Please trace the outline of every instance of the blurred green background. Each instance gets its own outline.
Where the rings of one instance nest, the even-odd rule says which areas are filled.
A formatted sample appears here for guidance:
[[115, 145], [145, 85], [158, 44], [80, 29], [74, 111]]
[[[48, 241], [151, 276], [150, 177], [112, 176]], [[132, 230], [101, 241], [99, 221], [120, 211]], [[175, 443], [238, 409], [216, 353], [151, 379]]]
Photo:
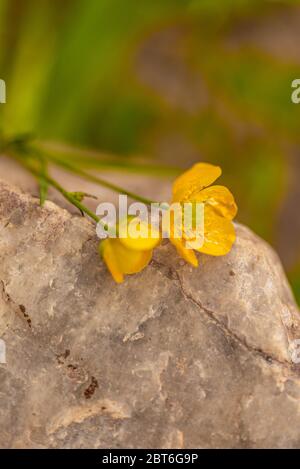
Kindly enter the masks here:
[[239, 205], [239, 221], [247, 224], [276, 248], [282, 259], [299, 302], [300, 298], [300, 138], [299, 129], [300, 107], [291, 102], [291, 81], [300, 77], [300, 1], [209, 0], [0, 0], [0, 77], [7, 82], [7, 104], [0, 107], [0, 128], [8, 133], [33, 131], [42, 138], [61, 141], [111, 152], [123, 158], [137, 154], [185, 168], [199, 160], [220, 164], [224, 171], [223, 181], [233, 190]]

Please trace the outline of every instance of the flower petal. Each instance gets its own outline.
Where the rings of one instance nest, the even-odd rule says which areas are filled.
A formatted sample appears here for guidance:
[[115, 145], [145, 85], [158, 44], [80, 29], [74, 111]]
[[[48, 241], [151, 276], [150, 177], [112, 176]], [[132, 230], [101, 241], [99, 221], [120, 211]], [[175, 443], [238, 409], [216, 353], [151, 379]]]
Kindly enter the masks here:
[[119, 226], [119, 240], [122, 245], [127, 248], [136, 251], [145, 251], [154, 249], [161, 241], [159, 231], [152, 227], [151, 224], [145, 222], [141, 220], [137, 217], [121, 222]]
[[121, 244], [119, 238], [108, 238], [100, 243], [99, 251], [105, 263], [114, 279], [117, 283], [122, 283], [124, 280], [124, 274], [131, 274], [138, 273], [146, 267], [152, 258], [152, 250], [142, 251], [136, 251], [128, 249]]
[[170, 238], [171, 243], [175, 246], [178, 253], [182, 258], [195, 267], [198, 267], [198, 260], [193, 250], [191, 249], [187, 249], [184, 245], [184, 240], [178, 239]]
[[100, 243], [99, 250], [102, 257], [106, 265], [112, 276], [117, 283], [121, 283], [124, 281], [124, 277], [122, 271], [121, 271], [119, 266], [117, 257], [112, 244], [111, 239], [106, 239]]
[[208, 187], [204, 189], [198, 193], [193, 195], [193, 201], [198, 202], [202, 202], [209, 206], [219, 215], [231, 220], [236, 216], [238, 209], [233, 196], [231, 192], [224, 186], [214, 185], [215, 186]]
[[113, 239], [113, 247], [116, 256], [118, 260], [118, 264], [121, 270], [125, 274], [132, 274], [137, 273], [144, 269], [148, 265], [151, 260], [152, 256], [152, 250], [139, 251], [126, 248], [120, 241], [120, 239]]
[[204, 230], [204, 243], [202, 247], [198, 249], [198, 251], [207, 254], [215, 256], [219, 256], [226, 255], [231, 249], [234, 243], [236, 238], [234, 226], [231, 220], [218, 215], [216, 213], [211, 207], [207, 206], [205, 209]]
[[209, 186], [214, 183], [217, 178], [221, 175], [222, 171], [220, 167], [216, 166], [206, 163], [197, 163], [190, 169], [184, 173], [176, 179], [173, 185], [173, 202], [182, 202], [193, 199], [193, 194], [198, 193], [205, 188]]

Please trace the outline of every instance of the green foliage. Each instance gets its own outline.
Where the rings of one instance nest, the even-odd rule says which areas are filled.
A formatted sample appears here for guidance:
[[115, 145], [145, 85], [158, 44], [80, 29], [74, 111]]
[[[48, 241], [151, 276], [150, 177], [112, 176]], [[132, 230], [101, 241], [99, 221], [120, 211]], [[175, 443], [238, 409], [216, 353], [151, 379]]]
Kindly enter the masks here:
[[220, 62], [217, 52], [209, 56], [210, 60], [207, 64], [209, 80], [214, 84], [218, 94], [219, 89], [227, 100], [235, 105], [240, 112], [242, 118], [247, 117], [251, 120], [282, 134], [289, 134], [295, 138], [299, 138], [299, 126], [300, 108], [291, 105], [291, 84], [294, 78], [300, 75], [300, 66], [282, 64], [254, 51], [243, 50], [239, 53], [228, 53], [220, 51], [224, 61]]

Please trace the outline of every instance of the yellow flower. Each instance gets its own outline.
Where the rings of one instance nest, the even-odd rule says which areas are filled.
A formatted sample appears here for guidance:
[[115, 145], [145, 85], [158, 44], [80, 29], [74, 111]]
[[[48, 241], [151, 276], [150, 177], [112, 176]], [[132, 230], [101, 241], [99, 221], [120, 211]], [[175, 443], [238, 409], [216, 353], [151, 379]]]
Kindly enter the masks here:
[[[207, 163], [198, 163], [175, 180], [173, 187], [173, 194], [172, 203], [204, 203], [204, 242], [202, 246], [196, 249], [197, 251], [214, 256], [221, 256], [226, 254], [230, 251], [235, 240], [235, 231], [232, 221], [237, 212], [237, 207], [232, 194], [226, 187], [217, 185], [211, 186], [222, 173], [221, 168]], [[193, 240], [193, 235], [187, 235], [184, 230], [181, 238], [174, 237], [174, 226], [170, 234], [170, 240], [182, 257], [194, 266], [198, 266], [198, 261], [194, 251], [188, 248], [189, 241]]]
[[[160, 242], [160, 238], [157, 232], [155, 232], [151, 226], [142, 222], [138, 218], [132, 219], [130, 218], [120, 223], [118, 227], [118, 238], [108, 238], [101, 242], [99, 246], [99, 250], [102, 257], [114, 279], [118, 283], [124, 282], [124, 275], [137, 273], [144, 269], [149, 263], [152, 257], [153, 250]], [[132, 232], [128, 231], [131, 227]]]
[[[221, 168], [205, 163], [198, 163], [175, 180], [173, 188], [172, 204], [179, 206], [179, 219], [171, 209], [165, 213], [168, 221], [168, 234], [171, 242], [176, 248], [180, 256], [194, 266], [198, 266], [198, 260], [194, 251], [196, 251], [215, 256], [225, 255], [230, 251], [235, 240], [235, 232], [232, 220], [236, 216], [237, 208], [232, 194], [225, 186], [212, 185], [221, 174]], [[115, 281], [119, 283], [123, 282], [124, 275], [138, 273], [148, 265], [152, 257], [153, 250], [160, 242], [160, 234], [150, 225], [142, 221], [137, 217], [128, 217], [117, 226], [117, 237], [108, 238], [100, 243], [100, 252]], [[186, 226], [185, 211], [181, 209], [185, 203], [189, 203], [191, 224]], [[198, 204], [202, 204], [204, 219], [203, 233], [198, 220]], [[204, 242], [196, 244], [195, 241], [201, 240], [201, 234]]]

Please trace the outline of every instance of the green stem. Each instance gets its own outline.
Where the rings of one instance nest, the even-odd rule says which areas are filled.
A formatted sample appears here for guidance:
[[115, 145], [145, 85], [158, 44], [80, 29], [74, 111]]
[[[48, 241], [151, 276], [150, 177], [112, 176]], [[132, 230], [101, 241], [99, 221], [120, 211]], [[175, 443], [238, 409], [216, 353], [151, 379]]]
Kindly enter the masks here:
[[36, 155], [40, 159], [47, 159], [69, 171], [99, 185], [100, 185], [120, 194], [124, 194], [133, 199], [143, 203], [149, 205], [156, 202], [141, 196], [131, 191], [129, 191], [115, 184], [109, 182], [97, 176], [95, 176], [85, 171], [71, 163], [67, 161], [48, 153], [40, 148], [28, 143], [29, 138], [26, 134], [25, 136], [19, 136], [8, 141], [3, 143], [6, 149], [14, 148], [28, 155]]
[[[127, 190], [115, 184], [109, 182], [103, 179], [93, 175], [77, 167], [71, 163], [61, 159], [52, 155], [47, 154], [47, 158], [56, 164], [71, 172], [84, 178], [90, 181], [100, 185], [120, 194], [124, 194], [133, 199], [141, 202], [147, 205], [150, 205], [155, 202], [147, 198], [140, 196], [133, 192]], [[36, 152], [36, 150], [32, 149], [32, 152]]]
[[42, 174], [26, 161], [24, 159], [14, 155], [15, 159], [36, 177], [39, 179], [43, 178], [45, 182], [46, 182], [53, 187], [63, 195], [65, 199], [78, 208], [82, 212], [87, 214], [91, 218], [98, 223], [100, 220], [98, 216], [92, 211], [78, 200], [71, 193], [67, 191], [54, 179], [48, 175]]
[[112, 154], [79, 149], [75, 147], [63, 145], [58, 148], [50, 142], [43, 142], [38, 140], [34, 142], [34, 146], [44, 153], [46, 152], [51, 155], [67, 162], [75, 163], [77, 167], [85, 170], [90, 169], [101, 169], [117, 171], [126, 171], [143, 174], [149, 174], [161, 177], [166, 176], [170, 176], [174, 177], [179, 175], [182, 171], [180, 168], [172, 167], [159, 164], [153, 164], [153, 162], [142, 162], [130, 157], [126, 159], [118, 157]]
[[55, 180], [45, 173], [38, 171], [23, 158], [17, 154], [20, 153], [27, 157], [36, 157], [44, 163], [46, 160], [51, 161], [56, 164], [73, 173], [118, 193], [126, 195], [131, 198], [147, 205], [150, 205], [155, 202], [147, 198], [140, 196], [117, 185], [109, 182], [97, 176], [95, 176], [85, 171], [69, 162], [46, 152], [30, 144], [30, 137], [21, 135], [7, 141], [2, 141], [2, 146], [9, 151], [12, 150], [12, 156], [39, 180], [44, 182], [50, 185], [60, 192], [67, 200], [98, 223], [100, 220], [95, 214], [84, 205], [71, 193], [67, 191]]
[[46, 181], [60, 192], [68, 201], [74, 205], [81, 211], [85, 213], [91, 218], [98, 223], [100, 220], [95, 213], [79, 201], [69, 192], [64, 189], [59, 183], [52, 178], [48, 176], [46, 177], [42, 176]]

